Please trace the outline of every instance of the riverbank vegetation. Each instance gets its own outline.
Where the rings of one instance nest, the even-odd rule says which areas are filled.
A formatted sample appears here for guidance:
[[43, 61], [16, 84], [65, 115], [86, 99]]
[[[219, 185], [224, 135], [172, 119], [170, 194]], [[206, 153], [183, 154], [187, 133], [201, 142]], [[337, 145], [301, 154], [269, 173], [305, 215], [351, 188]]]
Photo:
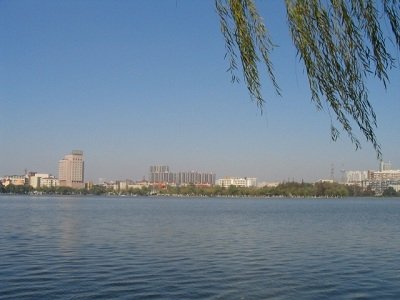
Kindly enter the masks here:
[[[157, 195], [166, 196], [193, 196], [216, 197], [220, 196], [225, 197], [347, 197], [370, 196], [375, 196], [375, 192], [369, 189], [365, 190], [358, 186], [327, 182], [310, 183], [300, 182], [286, 182], [273, 187], [267, 186], [259, 188], [253, 187], [248, 188], [232, 186], [226, 188], [218, 186], [204, 187], [199, 187], [194, 185], [180, 186], [146, 187], [118, 191], [110, 189], [100, 185], [95, 185], [88, 189], [75, 189], [68, 187], [55, 187], [34, 189], [28, 185], [22, 186], [9, 185], [7, 186], [0, 186], [0, 193], [7, 194], [61, 195], [112, 195], [139, 196], [153, 196]], [[388, 189], [384, 190], [382, 195], [386, 197], [396, 197], [400, 196], [400, 192], [396, 192], [393, 188], [389, 187]]]

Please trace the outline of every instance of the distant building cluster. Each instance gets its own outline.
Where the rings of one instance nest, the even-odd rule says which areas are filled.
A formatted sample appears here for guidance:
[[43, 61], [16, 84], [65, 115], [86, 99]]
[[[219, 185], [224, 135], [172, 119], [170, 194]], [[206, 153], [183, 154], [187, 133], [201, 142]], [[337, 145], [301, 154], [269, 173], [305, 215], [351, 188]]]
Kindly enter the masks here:
[[1, 183], [3, 186], [14, 185], [19, 186], [17, 185], [22, 185], [29, 184], [29, 178], [25, 175], [6, 175], [1, 178]]
[[393, 188], [396, 192], [400, 191], [400, 170], [393, 170], [390, 162], [388, 163], [380, 161], [379, 170], [377, 171], [370, 170], [368, 171], [346, 171], [346, 184], [359, 186], [365, 189], [369, 189], [374, 192], [378, 195], [382, 194], [385, 189], [389, 188]]
[[42, 188], [46, 188], [62, 186], [74, 188], [85, 188], [84, 177], [84, 167], [83, 152], [79, 150], [75, 150], [59, 161], [58, 167], [58, 178], [48, 173], [28, 172], [26, 170], [24, 175], [6, 175], [1, 178], [0, 182], [3, 186], [7, 186], [11, 184], [17, 186], [28, 185], [35, 189]]
[[368, 178], [363, 184], [364, 187], [369, 188], [374, 191], [378, 194], [382, 194], [384, 190], [391, 187], [397, 192], [400, 191], [400, 170], [385, 170], [381, 171], [368, 171]]
[[213, 173], [202, 173], [197, 171], [183, 172], [179, 172], [175, 173], [170, 171], [169, 166], [159, 166], [150, 166], [149, 175], [149, 182], [153, 184], [157, 184], [182, 185], [187, 185], [191, 184], [196, 185], [210, 186], [215, 184], [216, 179], [216, 175]]
[[251, 187], [256, 186], [257, 182], [256, 178], [250, 178], [228, 177], [216, 180], [216, 175], [213, 173], [204, 173], [196, 171], [182, 172], [171, 172], [169, 166], [165, 165], [154, 165], [149, 168], [148, 180], [134, 181], [128, 179], [124, 180], [111, 181], [107, 182], [103, 181], [101, 185], [110, 190], [117, 191], [124, 191], [132, 189], [140, 189], [144, 187], [156, 187], [161, 188], [169, 186], [186, 186], [190, 185], [201, 186], [209, 186], [220, 185], [224, 187], [234, 186], [241, 187]]
[[[246, 188], [253, 187], [257, 187], [257, 179], [253, 177], [224, 177], [220, 179], [216, 179], [215, 173], [209, 172], [190, 171], [182, 172], [171, 172], [169, 165], [154, 165], [149, 168], [148, 180], [144, 178], [140, 181], [134, 181], [129, 179], [112, 181], [107, 182], [103, 181], [98, 184], [112, 191], [126, 191], [132, 189], [152, 188], [153, 187], [161, 188], [169, 186], [186, 186], [190, 185], [199, 186], [212, 186], [216, 185], [226, 188], [233, 186]], [[69, 187], [77, 189], [88, 188], [93, 187], [93, 183], [84, 183], [85, 167], [83, 151], [79, 150], [74, 150], [69, 154], [65, 155], [58, 163], [58, 178], [48, 173], [32, 172], [25, 171], [24, 175], [6, 175], [0, 178], [0, 185], [7, 187], [8, 185], [19, 186], [30, 186], [35, 189], [43, 188], [62, 187]], [[343, 172], [343, 176], [342, 183], [357, 186], [367, 191], [373, 191], [377, 195], [382, 195], [385, 190], [391, 188], [400, 193], [400, 169], [393, 169], [391, 164], [381, 160], [379, 166], [379, 170], [359, 170]], [[264, 182], [259, 184], [259, 186], [276, 186], [280, 183], [269, 184]], [[335, 182], [331, 179], [329, 180], [322, 180], [319, 182]]]
[[100, 185], [104, 187], [109, 190], [118, 191], [125, 191], [131, 189], [140, 189], [144, 187], [148, 187], [150, 186], [149, 182], [145, 180], [139, 181], [135, 181], [128, 179], [124, 180], [120, 180], [107, 182], [102, 182]]
[[[257, 187], [257, 182], [256, 178], [244, 177], [245, 178], [235, 177], [227, 177], [216, 180], [216, 174], [211, 172], [187, 171], [171, 172], [169, 166], [165, 165], [154, 165], [149, 168], [148, 180], [134, 181], [129, 179], [112, 181], [103, 181], [99, 184], [108, 189], [116, 191], [122, 191], [132, 189], [139, 189], [152, 186], [163, 187], [170, 185], [173, 186], [186, 186], [190, 185], [201, 186], [211, 186], [218, 185], [224, 187], [234, 186], [241, 187]], [[0, 185], [7, 186], [11, 184], [17, 186], [28, 185], [35, 189], [57, 187], [70, 187], [76, 189], [88, 188], [93, 187], [93, 183], [85, 183], [85, 167], [83, 151], [79, 150], [74, 150], [69, 154], [65, 155], [58, 163], [58, 178], [48, 173], [32, 172], [25, 171], [24, 175], [7, 175], [0, 178]]]

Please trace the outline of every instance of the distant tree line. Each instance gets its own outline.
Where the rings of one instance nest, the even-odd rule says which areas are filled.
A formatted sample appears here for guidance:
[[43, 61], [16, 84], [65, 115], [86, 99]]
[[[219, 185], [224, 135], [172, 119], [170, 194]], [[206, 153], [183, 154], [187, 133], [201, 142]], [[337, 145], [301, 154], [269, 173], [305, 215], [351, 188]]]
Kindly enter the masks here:
[[35, 189], [28, 185], [16, 185], [10, 184], [6, 186], [0, 185], [0, 193], [7, 194], [32, 194], [55, 195], [112, 195], [116, 194], [137, 195], [142, 195], [144, 196], [149, 194], [149, 188], [135, 189], [130, 189], [122, 193], [106, 187], [99, 185], [94, 185], [88, 189], [87, 188], [77, 189], [69, 187], [60, 186], [54, 187], [40, 187]]
[[[286, 182], [273, 187], [266, 186], [261, 188], [251, 187], [246, 188], [244, 187], [231, 186], [226, 188], [220, 186], [202, 187], [192, 185], [182, 186], [150, 187], [134, 188], [118, 191], [99, 185], [95, 185], [87, 189], [75, 189], [68, 187], [45, 187], [34, 189], [30, 186], [26, 185], [20, 186], [16, 185], [0, 186], [0, 193], [7, 194], [33, 194], [56, 195], [116, 195], [139, 196], [164, 195], [173, 196], [193, 196], [216, 197], [220, 196], [253, 197], [343, 197], [374, 196], [375, 192], [369, 189], [365, 190], [360, 187], [328, 182], [310, 183], [300, 182]], [[382, 192], [384, 197], [396, 197], [400, 196], [400, 192], [396, 192], [391, 186]]]
[[225, 188], [219, 186], [207, 187], [186, 186], [184, 187], [174, 187], [170, 186], [158, 191], [159, 194], [176, 195], [201, 196], [216, 196], [269, 197], [337, 197], [360, 196], [374, 196], [374, 192], [370, 190], [363, 191], [359, 186], [348, 186], [343, 184], [326, 182], [313, 184], [309, 183], [288, 182], [286, 183], [282, 183], [274, 187], [265, 186], [260, 188], [252, 187], [247, 188], [243, 187], [232, 186]]

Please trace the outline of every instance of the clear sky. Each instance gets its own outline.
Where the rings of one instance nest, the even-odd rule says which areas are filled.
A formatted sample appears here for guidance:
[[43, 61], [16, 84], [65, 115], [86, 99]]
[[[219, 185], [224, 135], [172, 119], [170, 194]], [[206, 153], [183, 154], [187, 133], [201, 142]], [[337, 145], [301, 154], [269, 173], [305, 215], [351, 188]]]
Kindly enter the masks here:
[[[282, 97], [277, 97], [263, 72], [263, 91], [267, 101], [262, 116], [255, 103], [250, 100], [244, 83], [232, 84], [227, 69], [224, 44], [213, 0], [139, 0], [133, 1], [79, 0], [2, 0], [0, 4], [0, 175], [24, 173], [24, 169], [57, 175], [58, 160], [76, 148], [84, 151], [86, 166], [86, 179], [97, 181], [99, 177], [111, 180], [128, 178], [138, 180], [147, 175], [149, 166], [156, 164], [169, 165], [172, 171], [191, 171], [215, 172], [218, 178], [225, 176], [240, 176], [257, 177], [259, 181], [304, 180], [311, 181], [329, 177], [333, 163], [336, 178], [341, 178], [340, 169], [355, 170], [378, 169], [376, 153], [358, 132], [363, 148], [357, 152], [344, 132], [336, 143], [330, 140], [330, 116], [326, 111], [318, 112], [311, 102], [303, 67], [296, 55], [288, 32], [283, 1], [261, 1], [260, 9], [277, 47], [272, 55], [278, 81], [282, 89]], [[377, 136], [381, 144], [385, 161], [391, 161], [394, 167], [400, 168], [399, 68], [391, 72], [391, 84], [387, 90], [372, 80], [369, 86], [370, 96], [378, 118]]]

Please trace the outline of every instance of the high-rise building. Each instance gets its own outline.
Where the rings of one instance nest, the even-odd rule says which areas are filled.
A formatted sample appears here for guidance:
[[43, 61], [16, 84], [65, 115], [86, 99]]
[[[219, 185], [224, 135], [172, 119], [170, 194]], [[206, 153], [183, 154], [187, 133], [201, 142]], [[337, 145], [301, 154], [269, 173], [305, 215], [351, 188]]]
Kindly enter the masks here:
[[73, 150], [71, 154], [66, 155], [64, 158], [59, 161], [59, 186], [65, 186], [75, 188], [84, 188], [84, 169], [83, 152], [79, 150]]
[[385, 162], [382, 160], [380, 160], [380, 164], [379, 169], [380, 172], [385, 171], [391, 170], [392, 169], [391, 162]]
[[189, 172], [180, 172], [176, 173], [176, 178], [175, 183], [179, 185], [186, 185], [190, 184], [199, 185], [214, 185], [215, 183], [215, 174], [213, 173], [202, 173], [195, 171], [191, 171]]
[[149, 179], [150, 182], [153, 183], [170, 183], [172, 180], [171, 176], [172, 174], [169, 170], [169, 166], [162, 165], [164, 166], [158, 165], [154, 165], [156, 166], [150, 166]]
[[150, 166], [149, 175], [149, 182], [154, 184], [155, 183], [159, 183], [179, 185], [186, 185], [190, 184], [199, 185], [215, 185], [215, 173], [201, 173], [196, 171], [184, 172], [180, 172], [176, 173], [170, 172], [169, 166], [161, 165], [156, 165], [154, 166]]
[[348, 171], [346, 172], [345, 173], [346, 179], [346, 183], [352, 185], [357, 185], [362, 186], [363, 181], [364, 181], [368, 179], [368, 171]]

